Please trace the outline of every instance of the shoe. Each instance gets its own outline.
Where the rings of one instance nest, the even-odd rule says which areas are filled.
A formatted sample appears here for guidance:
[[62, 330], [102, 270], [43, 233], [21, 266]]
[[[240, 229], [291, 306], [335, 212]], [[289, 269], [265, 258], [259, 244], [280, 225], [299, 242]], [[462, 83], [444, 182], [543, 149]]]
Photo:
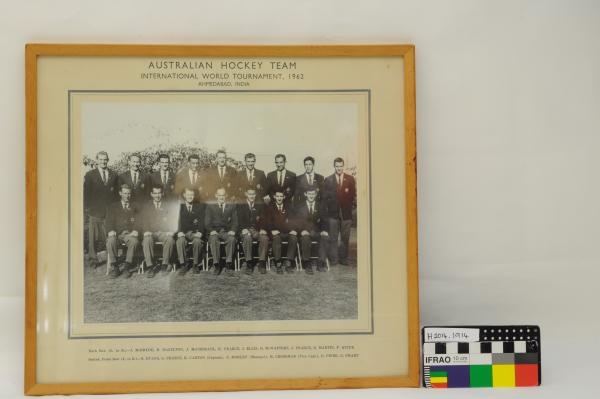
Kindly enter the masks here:
[[313, 275], [314, 273], [312, 265], [310, 265], [308, 266], [303, 270], [307, 273], [305, 274]]
[[94, 259], [90, 259], [89, 262], [89, 267], [93, 270], [94, 270], [98, 267], [99, 263], [98, 261]]
[[121, 272], [120, 274], [119, 268], [116, 264], [112, 264], [111, 266], [110, 273], [109, 271], [110, 278], [114, 279], [120, 276]]
[[128, 279], [132, 276], [133, 272], [131, 270], [131, 264], [125, 261], [123, 270], [121, 274], [123, 274], [126, 279]]
[[162, 267], [166, 269], [166, 272], [170, 272], [173, 271], [173, 266], [170, 264], [166, 265], [162, 265], [164, 266]]
[[349, 264], [348, 260], [347, 259], [343, 259], [338, 262], [342, 265], [348, 266]]
[[222, 271], [222, 267], [223, 266], [217, 264], [213, 265], [213, 274], [216, 275], [220, 275]]
[[188, 272], [190, 268], [188, 264], [185, 264], [181, 266], [178, 272], [178, 276], [179, 275], [183, 276], [184, 275]]
[[288, 273], [294, 273], [295, 269], [295, 268], [288, 259], [287, 261], [286, 259], [285, 264], [285, 271]]
[[320, 272], [325, 272], [327, 270], [325, 264], [324, 266], [324, 262], [320, 261], [319, 261], [317, 265], [317, 271]]
[[228, 277], [233, 277], [234, 275], [234, 270], [227, 267], [226, 269], [225, 267], [225, 275]]
[[158, 272], [158, 267], [152, 267], [148, 273], [147, 276], [147, 278], [151, 278], [155, 277], [155, 276]]
[[260, 261], [259, 264], [258, 269], [259, 267], [259, 272], [262, 274], [267, 274], [266, 265], [265, 261]]
[[277, 261], [276, 264], [276, 273], [279, 274], [283, 274], [282, 264], [281, 261]]
[[248, 263], [245, 268], [245, 274], [250, 275], [252, 275], [254, 270], [254, 265], [250, 263]]
[[200, 274], [201, 270], [200, 265], [198, 264], [193, 267], [193, 274]]

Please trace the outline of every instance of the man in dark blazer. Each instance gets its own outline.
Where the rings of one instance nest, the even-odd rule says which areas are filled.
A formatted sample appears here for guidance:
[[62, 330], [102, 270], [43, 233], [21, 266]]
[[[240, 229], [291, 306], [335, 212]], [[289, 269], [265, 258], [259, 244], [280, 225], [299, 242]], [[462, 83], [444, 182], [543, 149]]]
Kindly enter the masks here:
[[163, 243], [162, 258], [162, 270], [170, 271], [170, 262], [173, 255], [175, 243], [174, 236], [176, 229], [177, 217], [172, 213], [171, 209], [163, 198], [163, 188], [160, 184], [152, 187], [150, 196], [151, 200], [145, 204], [142, 210], [142, 218], [141, 223], [143, 234], [142, 247], [145, 261], [149, 271], [147, 277], [152, 279], [161, 269], [161, 265], [157, 264], [154, 253], [154, 243], [157, 241]]
[[129, 166], [129, 170], [123, 173], [119, 177], [119, 181], [118, 183], [119, 187], [126, 183], [132, 189], [131, 198], [132, 203], [144, 202], [149, 197], [150, 189], [150, 181], [149, 176], [141, 170], [141, 159], [140, 154], [130, 154], [128, 160]]
[[107, 207], [117, 199], [117, 177], [116, 173], [108, 168], [109, 155], [104, 151], [101, 151], [96, 155], [97, 167], [87, 172], [84, 178], [84, 207], [88, 216], [88, 256], [90, 260], [90, 266], [94, 267], [97, 266], [98, 260], [96, 250], [96, 241], [106, 241], [105, 219]]
[[[297, 203], [294, 218], [294, 222], [300, 235], [300, 243], [302, 262], [304, 269], [307, 274], [313, 274], [313, 269], [316, 265], [317, 271], [322, 271], [326, 270], [325, 266], [329, 235], [327, 229], [327, 213], [323, 206], [316, 201], [317, 195], [316, 187], [308, 187], [305, 192], [305, 200], [301, 202]], [[316, 240], [319, 244], [319, 255], [318, 262], [311, 260], [311, 242]]]
[[305, 173], [297, 176], [295, 198], [294, 202], [299, 204], [305, 201], [305, 193], [308, 188], [314, 188], [317, 194], [316, 201], [319, 202], [321, 197], [321, 193], [324, 176], [314, 172], [315, 159], [311, 156], [307, 156], [303, 162], [305, 169]]
[[205, 218], [205, 205], [195, 201], [196, 190], [192, 187], [188, 187], [184, 189], [183, 195], [184, 203], [180, 204], [176, 244], [178, 260], [181, 267], [179, 271], [179, 275], [184, 275], [189, 271], [190, 267], [188, 260], [186, 246], [188, 242], [192, 244], [192, 260], [193, 270], [195, 274], [200, 273], [200, 265], [202, 257], [203, 247], [203, 237], [205, 230], [204, 226]]
[[[323, 185], [322, 196], [322, 200], [327, 209], [330, 241], [330, 259], [332, 266], [339, 262], [344, 265], [348, 265], [348, 248], [352, 222], [352, 212], [356, 197], [356, 186], [355, 179], [350, 175], [344, 173], [344, 160], [338, 157], [334, 161], [334, 166], [335, 172], [326, 178]], [[341, 235], [341, 243], [338, 249], [338, 239]]]
[[252, 252], [252, 245], [254, 240], [258, 241], [259, 270], [262, 274], [266, 273], [266, 262], [269, 240], [265, 227], [264, 204], [256, 202], [256, 188], [252, 185], [248, 185], [245, 191], [246, 202], [237, 204], [238, 226], [242, 243], [246, 265], [245, 274], [252, 274], [254, 269], [254, 260]]
[[186, 188], [192, 188], [196, 191], [195, 196], [195, 202], [204, 202], [208, 195], [206, 182], [204, 176], [202, 176], [199, 169], [200, 161], [199, 155], [192, 154], [187, 157], [187, 166], [179, 170], [175, 178], [175, 188], [174, 190], [177, 197], [181, 197], [181, 196]]
[[265, 172], [261, 170], [255, 169], [256, 157], [252, 152], [245, 155], [245, 168], [241, 171], [237, 173], [238, 179], [237, 188], [238, 186], [238, 198], [245, 198], [245, 188], [252, 186], [255, 190], [257, 203], [261, 203], [265, 200], [267, 184]]
[[284, 196], [284, 201], [291, 204], [295, 193], [296, 175], [292, 172], [286, 169], [286, 156], [283, 154], [277, 154], [275, 157], [275, 162], [276, 170], [268, 173], [267, 178], [267, 194], [270, 196], [271, 202], [274, 198], [274, 196], [277, 191], [282, 192]]
[[224, 188], [226, 191], [227, 202], [236, 202], [238, 194], [237, 181], [237, 170], [227, 165], [227, 153], [223, 150], [219, 150], [216, 154], [216, 166], [208, 169], [205, 173], [206, 178], [209, 189], [208, 195], [211, 197], [215, 195], [217, 188]]
[[233, 255], [236, 243], [236, 234], [238, 227], [237, 213], [235, 204], [226, 202], [226, 192], [225, 188], [218, 188], [215, 193], [216, 203], [212, 203], [207, 205], [205, 213], [205, 226], [208, 236], [208, 243], [213, 260], [214, 270], [214, 274], [219, 275], [223, 268], [220, 257], [220, 241], [225, 241], [226, 263], [226, 274], [233, 275]]
[[295, 268], [291, 263], [295, 256], [297, 244], [297, 232], [293, 224], [293, 210], [290, 203], [284, 201], [284, 194], [281, 189], [275, 190], [274, 201], [267, 208], [266, 222], [268, 231], [271, 236], [273, 254], [276, 267], [276, 271], [279, 275], [283, 273], [281, 257], [282, 255], [282, 242], [288, 241], [287, 252], [287, 258], [285, 261], [285, 268], [288, 273], [293, 273]]
[[175, 174], [169, 169], [170, 165], [170, 159], [169, 155], [165, 154], [160, 154], [158, 157], [159, 169], [150, 175], [150, 183], [152, 187], [160, 185], [163, 189], [163, 200], [170, 202], [177, 199], [177, 195], [175, 192]]
[[[140, 222], [138, 219], [139, 212], [136, 204], [131, 202], [132, 189], [126, 183], [120, 187], [119, 191], [120, 201], [113, 202], [108, 208], [106, 220], [107, 240], [106, 246], [110, 263], [110, 276], [116, 279], [122, 272], [127, 279], [131, 276], [132, 272], [131, 268], [136, 252], [139, 247], [139, 226]], [[119, 266], [117, 263], [119, 244], [125, 243], [127, 250], [123, 270], [119, 270]]]

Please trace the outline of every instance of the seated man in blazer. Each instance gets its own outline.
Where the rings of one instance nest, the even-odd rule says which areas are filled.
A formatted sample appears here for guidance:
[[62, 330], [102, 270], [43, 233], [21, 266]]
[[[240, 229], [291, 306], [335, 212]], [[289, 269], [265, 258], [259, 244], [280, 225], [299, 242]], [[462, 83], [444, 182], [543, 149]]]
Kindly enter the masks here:
[[183, 195], [184, 203], [180, 204], [176, 244], [178, 261], [181, 267], [179, 271], [179, 275], [184, 275], [189, 271], [190, 267], [187, 257], [186, 245], [189, 241], [192, 246], [192, 254], [193, 270], [195, 274], [200, 273], [200, 265], [202, 257], [203, 247], [203, 235], [205, 230], [204, 225], [205, 219], [204, 205], [195, 201], [196, 190], [192, 187], [188, 187], [184, 189]]
[[226, 189], [222, 187], [217, 189], [215, 194], [216, 202], [207, 205], [205, 213], [205, 226], [207, 234], [209, 235], [208, 240], [210, 250], [213, 260], [214, 269], [213, 273], [217, 275], [221, 273], [223, 266], [220, 259], [220, 241], [225, 241], [226, 261], [225, 266], [227, 275], [233, 275], [233, 255], [236, 243], [236, 234], [238, 227], [237, 213], [235, 205], [226, 202]]
[[246, 202], [237, 204], [237, 211], [240, 235], [246, 262], [245, 274], [252, 274], [254, 269], [254, 260], [252, 252], [252, 244], [254, 240], [258, 241], [259, 270], [262, 274], [266, 273], [266, 262], [269, 240], [265, 227], [264, 212], [264, 203], [256, 203], [257, 191], [253, 185], [248, 185], [245, 191]]
[[145, 204], [142, 213], [143, 239], [142, 244], [143, 252], [146, 264], [149, 270], [147, 277], [151, 278], [155, 276], [157, 272], [161, 270], [161, 265], [157, 264], [154, 253], [154, 244], [156, 240], [163, 244], [162, 255], [162, 269], [170, 272], [170, 261], [173, 255], [175, 242], [174, 235], [176, 228], [176, 217], [165, 202], [163, 198], [163, 189], [162, 185], [158, 185], [151, 188], [151, 200]]
[[[132, 188], [125, 184], [120, 187], [119, 191], [120, 201], [114, 202], [107, 209], [106, 228], [108, 237], [106, 246], [110, 262], [110, 276], [114, 278], [118, 277], [122, 272], [127, 278], [131, 277], [133, 260], [136, 252], [139, 247], [139, 232], [138, 209], [136, 205], [131, 202]], [[117, 261], [118, 255], [118, 248], [120, 243], [125, 243], [127, 248], [123, 271], [120, 271]]]
[[281, 257], [282, 253], [282, 241], [288, 241], [287, 252], [287, 258], [285, 261], [285, 268], [288, 273], [293, 273], [295, 269], [291, 263], [295, 256], [297, 244], [297, 232], [293, 225], [293, 217], [291, 205], [284, 201], [284, 193], [279, 189], [275, 189], [274, 200], [267, 208], [267, 229], [271, 236], [272, 242], [272, 249], [276, 267], [276, 271], [279, 275], [283, 273]]
[[[317, 194], [316, 188], [310, 187], [305, 190], [305, 200], [301, 203], [297, 204], [294, 220], [300, 235], [300, 241], [301, 255], [304, 269], [307, 274], [313, 274], [313, 267], [316, 266], [318, 271], [322, 271], [326, 270], [325, 266], [327, 250], [327, 246], [329, 239], [329, 235], [327, 229], [327, 214], [316, 200]], [[319, 241], [319, 256], [318, 263], [311, 259], [311, 241]]]

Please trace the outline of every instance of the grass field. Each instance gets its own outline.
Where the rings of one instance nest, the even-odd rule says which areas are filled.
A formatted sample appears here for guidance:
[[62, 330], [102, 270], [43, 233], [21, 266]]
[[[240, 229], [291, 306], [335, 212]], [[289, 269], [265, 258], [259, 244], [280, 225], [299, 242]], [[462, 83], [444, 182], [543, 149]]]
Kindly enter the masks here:
[[198, 274], [188, 273], [183, 277], [174, 273], [160, 273], [150, 280], [146, 275], [135, 274], [127, 280], [122, 276], [116, 279], [105, 276], [105, 265], [92, 269], [86, 266], [84, 276], [84, 315], [86, 323], [155, 322], [258, 320], [299, 320], [352, 319], [357, 318], [357, 282], [355, 262], [352, 258], [349, 266], [340, 265], [332, 266], [329, 272], [319, 272], [309, 275], [302, 271], [280, 275], [276, 274], [274, 268], [264, 276], [256, 270], [251, 276], [239, 271], [230, 277], [223, 274], [216, 276], [211, 271]]

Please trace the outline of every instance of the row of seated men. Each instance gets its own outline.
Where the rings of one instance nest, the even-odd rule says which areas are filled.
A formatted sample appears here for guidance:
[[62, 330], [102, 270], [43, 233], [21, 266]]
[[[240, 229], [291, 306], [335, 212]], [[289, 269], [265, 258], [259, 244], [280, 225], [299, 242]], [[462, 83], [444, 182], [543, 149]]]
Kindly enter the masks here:
[[[323, 227], [329, 236], [329, 259], [332, 265], [339, 263], [348, 265], [348, 249], [352, 220], [352, 212], [356, 196], [356, 185], [353, 177], [344, 172], [344, 159], [336, 158], [333, 162], [333, 173], [327, 177], [314, 172], [315, 160], [308, 155], [303, 162], [305, 173], [297, 175], [286, 168], [286, 157], [282, 153], [275, 156], [275, 170], [267, 174], [255, 168], [256, 156], [250, 152], [244, 156], [244, 168], [239, 171], [226, 165], [227, 157], [223, 150], [216, 154], [216, 166], [203, 171], [199, 170], [199, 156], [189, 155], [186, 166], [175, 173], [171, 172], [170, 157], [162, 153], [157, 158], [159, 169], [151, 174], [146, 174], [141, 169], [141, 157], [136, 154], [129, 155], [129, 170], [119, 175], [108, 167], [109, 158], [107, 152], [101, 151], [96, 156], [96, 167], [86, 173], [84, 180], [84, 205], [88, 219], [88, 256], [92, 264], [98, 262], [96, 243], [107, 239], [107, 232], [118, 230], [110, 230], [109, 209], [124, 201], [121, 189], [125, 184], [129, 187], [128, 202], [135, 209], [141, 208], [154, 196], [152, 187], [162, 187], [161, 200], [168, 204], [182, 205], [187, 191], [194, 191], [193, 205], [198, 209], [197, 204], [202, 205], [201, 210], [210, 210], [218, 199], [215, 195], [217, 187], [225, 189], [228, 205], [247, 203], [247, 188], [252, 186], [257, 207], [270, 206], [274, 204], [278, 195], [283, 197], [285, 211], [298, 209], [306, 200], [306, 189], [313, 188], [316, 193], [316, 202], [324, 208], [321, 212]], [[175, 242], [184, 243], [180, 233], [184, 233], [186, 240], [194, 242], [187, 230], [178, 232]], [[145, 237], [130, 237], [128, 241], [143, 241]], [[194, 250], [194, 259], [199, 259], [199, 253]], [[260, 236], [252, 232], [253, 238], [260, 240]], [[117, 237], [124, 240], [124, 236], [119, 232]], [[220, 234], [221, 238], [227, 239], [227, 234]], [[205, 234], [206, 224], [203, 230], [198, 232]], [[238, 236], [242, 231], [234, 231]], [[272, 232], [268, 232], [269, 237], [273, 236]], [[152, 247], [145, 252], [152, 252]], [[292, 241], [298, 237], [293, 235]], [[161, 238], [154, 235], [155, 240]]]
[[[215, 202], [206, 205], [195, 201], [196, 192], [192, 187], [184, 188], [183, 199], [176, 214], [168, 202], [164, 200], [162, 186], [152, 187], [149, 201], [142, 205], [131, 203], [131, 187], [124, 183], [119, 190], [120, 200], [109, 206], [106, 221], [106, 228], [108, 232], [107, 249], [111, 263], [110, 275], [115, 278], [122, 274], [129, 278], [132, 273], [132, 263], [141, 241], [144, 259], [150, 271], [146, 276], [153, 278], [160, 269], [168, 269], [175, 252], [180, 274], [184, 274], [191, 268], [198, 274], [203, 256], [204, 241], [207, 240], [214, 267], [213, 272], [219, 275], [224, 267], [228, 275], [233, 273], [233, 257], [238, 237], [241, 239], [247, 274], [252, 274], [255, 267], [253, 252], [253, 241], [258, 242], [258, 268], [261, 273], [266, 273], [267, 252], [270, 243], [277, 273], [294, 272], [291, 260], [295, 259], [297, 244], [300, 243], [300, 254], [307, 274], [313, 274], [313, 268], [324, 272], [329, 240], [324, 204], [317, 202], [317, 193], [315, 187], [308, 187], [305, 192], [305, 200], [294, 207], [284, 201], [284, 192], [277, 191], [271, 204], [267, 205], [256, 201], [256, 189], [249, 185], [245, 191], [246, 202], [242, 203], [228, 203], [225, 188], [216, 189]], [[117, 263], [119, 243], [126, 245], [126, 257], [121, 270]], [[318, 261], [311, 260], [311, 245], [316, 240], [319, 244]], [[154, 255], [154, 245], [155, 241], [162, 242], [162, 258]], [[282, 263], [282, 242], [288, 242], [286, 255]], [[225, 246], [225, 263], [221, 258], [221, 243]], [[188, 247], [191, 243], [191, 263], [188, 259]]]

